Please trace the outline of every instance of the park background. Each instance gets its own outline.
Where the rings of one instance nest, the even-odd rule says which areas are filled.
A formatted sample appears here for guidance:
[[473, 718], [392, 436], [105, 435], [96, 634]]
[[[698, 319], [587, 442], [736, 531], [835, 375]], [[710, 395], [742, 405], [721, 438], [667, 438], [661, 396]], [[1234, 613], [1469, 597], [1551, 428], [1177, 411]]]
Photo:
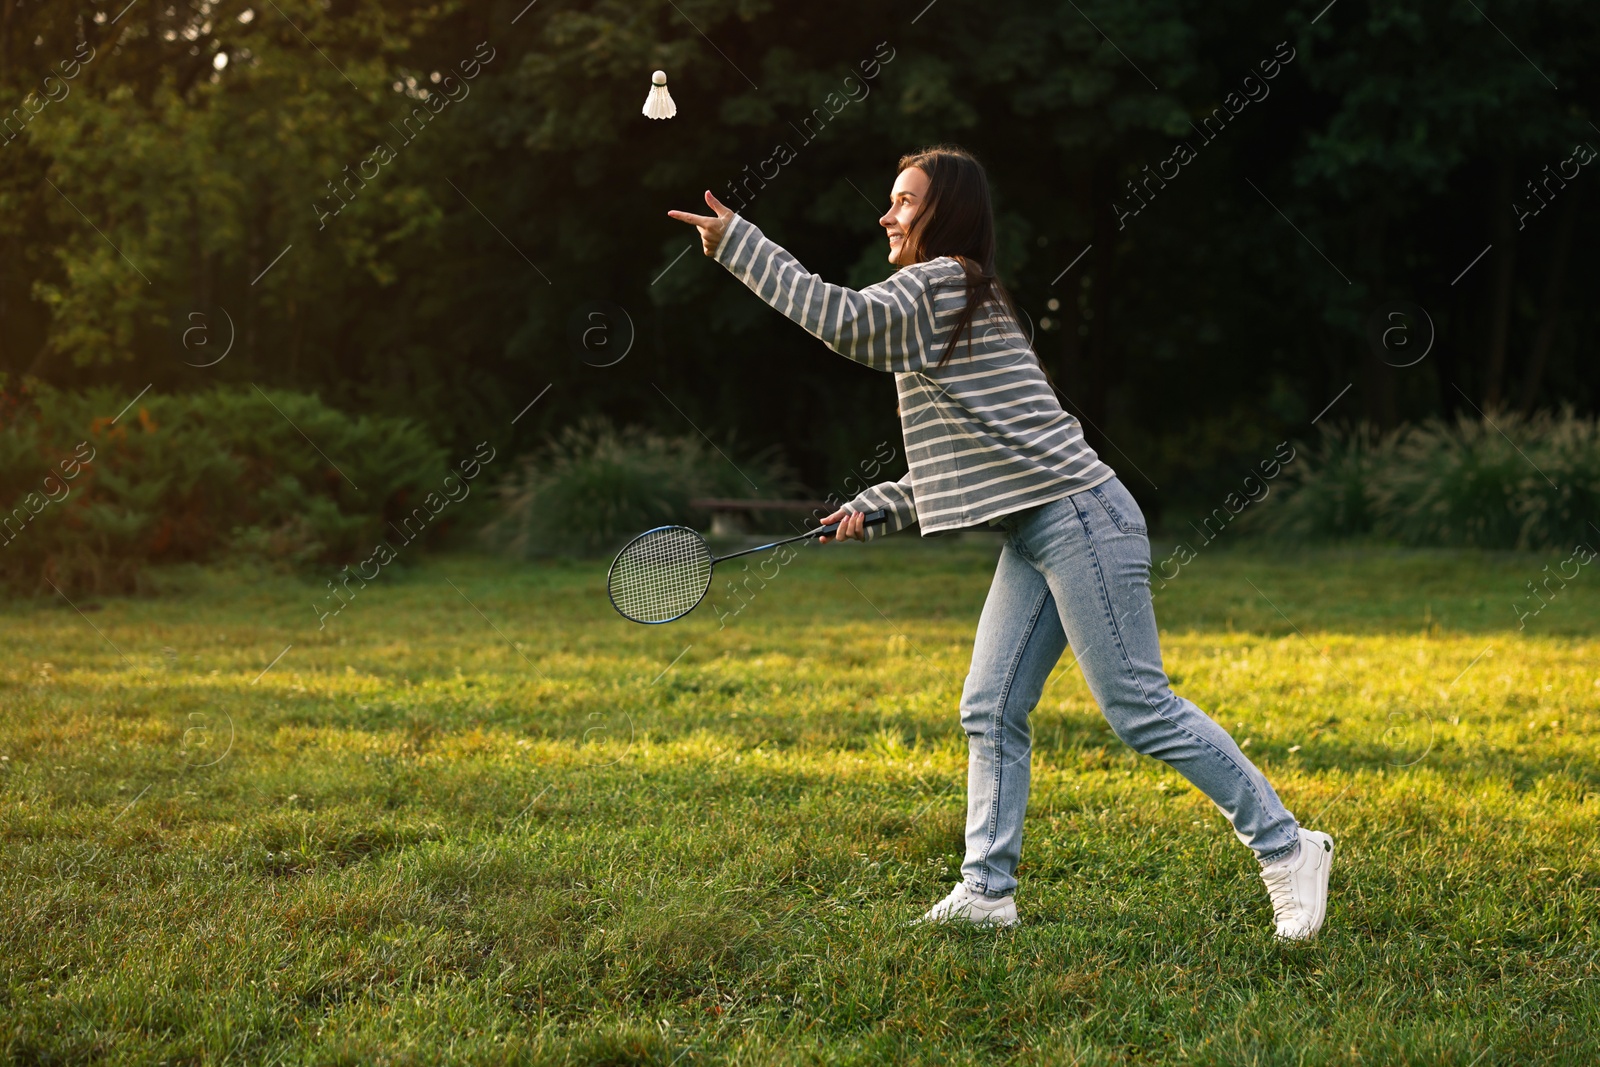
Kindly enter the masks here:
[[[435, 469], [489, 440], [497, 477], [588, 417], [710, 457], [698, 475], [663, 478], [641, 440], [615, 442], [650, 473], [634, 480], [689, 488], [639, 512], [625, 472], [577, 473], [622, 511], [594, 536], [609, 544], [639, 520], [684, 516], [697, 495], [826, 499], [860, 483], [861, 465], [899, 442], [891, 381], [831, 353], [727, 276], [666, 209], [701, 209], [709, 187], [792, 251], [809, 270], [858, 288], [887, 277], [879, 225], [896, 159], [942, 140], [967, 146], [988, 164], [1000, 231], [999, 272], [1025, 310], [1034, 347], [1088, 437], [1165, 530], [1210, 513], [1282, 442], [1344, 430], [1338, 455], [1361, 454], [1364, 434], [1468, 418], [1495, 449], [1522, 411], [1594, 413], [1595, 205], [1585, 161], [1600, 143], [1586, 81], [1600, 15], [1584, 4], [1120, 5], [1100, 18], [1070, 5], [144, 4], [17, 7], [4, 33], [3, 82], [14, 103], [0, 149], [0, 373], [11, 507], [94, 430], [112, 468], [62, 509], [94, 535], [52, 554], [47, 534], [15, 547], [7, 576], [35, 590], [40, 570], [75, 582], [91, 553], [102, 570], [89, 584], [136, 582], [131, 561], [203, 558], [230, 546], [348, 563], [368, 553], [379, 522], [406, 514]], [[1524, 534], [1525, 513], [1457, 540], [1507, 546], [1574, 540], [1595, 492], [1592, 438], [1565, 480], [1565, 515]], [[1505, 476], [1463, 475], [1450, 489], [1458, 514], [1512, 509]], [[652, 122], [639, 114], [652, 68], [668, 70], [678, 118]], [[1364, 498], [1302, 525], [1365, 530]], [[335, 441], [292, 427], [324, 405]], [[591, 421], [577, 443], [592, 452], [606, 427]]]
[[[1573, 0], [1037, 3], [632, 0], [628, 2], [68, 2], [0, 11], [0, 616], [9, 653], [0, 676], [1, 1050], [17, 1062], [1349, 1062], [1593, 1062], [1596, 1049], [1596, 641], [1600, 489], [1594, 179], [1600, 8]], [[897, 925], [945, 893], [959, 863], [966, 750], [954, 709], [998, 541], [987, 533], [836, 547], [724, 576], [695, 615], [671, 627], [630, 627], [604, 601], [605, 562], [627, 535], [662, 521], [709, 527], [705, 497], [836, 500], [904, 471], [892, 381], [835, 355], [715, 265], [668, 209], [700, 210], [708, 187], [827, 280], [861, 288], [889, 276], [880, 217], [901, 154], [948, 141], [986, 163], [999, 222], [999, 268], [1062, 400], [1150, 519], [1157, 609], [1174, 684], [1236, 732], [1301, 817], [1321, 817], [1343, 848], [1328, 931], [1314, 947], [1272, 947], [1260, 883], [1219, 817], [1182, 779], [1118, 746], [1067, 657], [1038, 707], [1021, 931], [911, 939]], [[639, 114], [654, 69], [666, 70], [679, 115], [656, 123]], [[770, 511], [750, 531], [791, 529], [803, 515]]]

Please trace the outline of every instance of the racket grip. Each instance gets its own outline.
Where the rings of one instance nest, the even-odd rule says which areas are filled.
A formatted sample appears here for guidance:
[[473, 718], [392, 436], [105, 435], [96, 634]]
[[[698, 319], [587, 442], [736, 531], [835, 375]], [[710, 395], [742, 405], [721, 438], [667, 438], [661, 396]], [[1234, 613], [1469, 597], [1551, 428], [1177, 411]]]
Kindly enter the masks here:
[[[881, 509], [865, 513], [864, 524], [868, 526], [879, 525], [886, 523], [888, 519], [886, 510]], [[832, 523], [811, 532], [811, 536], [833, 536], [837, 531], [839, 523]]]

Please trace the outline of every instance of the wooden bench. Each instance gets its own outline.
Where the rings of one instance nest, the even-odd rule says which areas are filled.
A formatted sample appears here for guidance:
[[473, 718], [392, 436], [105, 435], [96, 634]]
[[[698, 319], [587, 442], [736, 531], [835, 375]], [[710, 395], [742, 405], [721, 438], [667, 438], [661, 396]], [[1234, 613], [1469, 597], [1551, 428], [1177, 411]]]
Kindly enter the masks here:
[[836, 510], [837, 506], [826, 501], [810, 500], [758, 500], [723, 498], [700, 498], [689, 501], [692, 508], [709, 511], [712, 517], [711, 536], [739, 536], [748, 532], [744, 527], [748, 524], [747, 520], [759, 512], [803, 513], [810, 521], [794, 528], [796, 533], [815, 526], [819, 518]]

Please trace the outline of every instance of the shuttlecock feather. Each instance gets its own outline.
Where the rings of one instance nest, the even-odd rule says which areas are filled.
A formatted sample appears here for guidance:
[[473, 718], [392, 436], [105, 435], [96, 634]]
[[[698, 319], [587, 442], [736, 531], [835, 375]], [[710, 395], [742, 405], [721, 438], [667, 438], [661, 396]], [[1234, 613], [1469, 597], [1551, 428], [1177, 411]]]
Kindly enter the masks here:
[[652, 85], [642, 111], [645, 116], [652, 119], [667, 119], [676, 115], [676, 107], [667, 88], [667, 78], [664, 71], [658, 70], [652, 74]]

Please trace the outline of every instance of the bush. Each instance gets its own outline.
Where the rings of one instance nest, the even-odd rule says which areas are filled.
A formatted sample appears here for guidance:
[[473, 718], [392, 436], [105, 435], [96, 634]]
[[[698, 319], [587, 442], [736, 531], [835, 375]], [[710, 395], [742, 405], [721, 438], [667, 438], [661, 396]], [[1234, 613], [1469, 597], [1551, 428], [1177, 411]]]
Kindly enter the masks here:
[[1569, 406], [1557, 414], [1542, 412], [1529, 417], [1512, 412], [1459, 417], [1452, 423], [1437, 418], [1380, 435], [1364, 424], [1343, 431], [1328, 426], [1306, 463], [1287, 471], [1280, 505], [1261, 514], [1262, 524], [1277, 532], [1315, 540], [1367, 535], [1404, 544], [1501, 548], [1567, 547], [1600, 535], [1600, 425], [1594, 419], [1577, 417]]
[[113, 591], [138, 589], [142, 570], [152, 562], [206, 561], [224, 553], [245, 553], [292, 565], [350, 561], [369, 551], [389, 520], [406, 514], [409, 501], [437, 488], [446, 473], [444, 452], [409, 420], [367, 416], [353, 418], [305, 395], [234, 387], [181, 396], [146, 395], [120, 416], [128, 397], [102, 388], [77, 395], [30, 382], [23, 390], [0, 394], [0, 583], [15, 589]]
[[553, 554], [592, 555], [612, 551], [642, 530], [664, 524], [704, 525], [709, 517], [689, 504], [696, 497], [750, 497], [754, 481], [763, 499], [781, 498], [798, 490], [798, 482], [787, 465], [772, 448], [735, 462], [699, 436], [665, 437], [637, 427], [618, 428], [602, 417], [589, 417], [563, 430], [539, 451], [519, 459], [517, 471], [497, 486], [502, 513], [482, 530], [485, 542], [520, 559]]
[[1256, 509], [1248, 518], [1273, 532], [1304, 540], [1343, 538], [1371, 533], [1375, 525], [1375, 503], [1372, 488], [1378, 470], [1390, 462], [1396, 434], [1380, 435], [1365, 422], [1344, 433], [1324, 426], [1316, 447], [1298, 446], [1299, 462], [1286, 466], [1276, 490], [1280, 497], [1275, 506]]

